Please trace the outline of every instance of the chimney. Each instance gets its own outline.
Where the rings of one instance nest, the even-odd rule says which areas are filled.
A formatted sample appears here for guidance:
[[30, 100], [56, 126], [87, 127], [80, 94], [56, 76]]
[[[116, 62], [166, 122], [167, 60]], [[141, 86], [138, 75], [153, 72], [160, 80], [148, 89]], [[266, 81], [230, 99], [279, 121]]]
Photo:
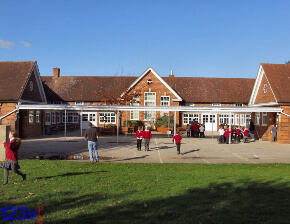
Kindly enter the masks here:
[[174, 77], [173, 72], [172, 70], [171, 73], [169, 76], [171, 78], [173, 78]]
[[60, 69], [56, 67], [57, 68], [53, 68], [53, 77], [56, 78], [60, 77]]

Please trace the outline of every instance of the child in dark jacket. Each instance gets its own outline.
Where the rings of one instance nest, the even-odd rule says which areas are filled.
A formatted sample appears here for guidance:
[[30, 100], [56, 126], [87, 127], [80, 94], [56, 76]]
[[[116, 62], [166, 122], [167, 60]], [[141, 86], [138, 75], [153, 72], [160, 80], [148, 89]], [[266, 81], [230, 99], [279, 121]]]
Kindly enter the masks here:
[[9, 170], [11, 170], [21, 176], [22, 176], [23, 180], [27, 179], [26, 178], [26, 174], [24, 174], [19, 171], [20, 167], [18, 163], [18, 151], [21, 145], [21, 142], [19, 138], [16, 138], [16, 133], [14, 132], [9, 132], [9, 139], [10, 139], [9, 143], [8, 143], [4, 141], [3, 143], [6, 150], [6, 155], [5, 162], [1, 164], [0, 163], [0, 168], [3, 168], [4, 170], [4, 183], [1, 185], [5, 185], [9, 183], [8, 182]]
[[181, 137], [179, 132], [177, 132], [177, 133], [173, 138], [173, 142], [175, 142], [177, 146], [177, 155], [181, 154], [180, 153], [180, 148], [182, 137]]

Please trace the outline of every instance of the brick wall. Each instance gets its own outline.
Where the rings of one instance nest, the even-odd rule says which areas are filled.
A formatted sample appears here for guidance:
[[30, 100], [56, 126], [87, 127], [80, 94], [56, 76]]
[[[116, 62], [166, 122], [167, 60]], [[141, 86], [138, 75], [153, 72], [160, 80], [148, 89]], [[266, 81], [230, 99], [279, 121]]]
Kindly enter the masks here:
[[[7, 103], [2, 102], [0, 108], [0, 117], [1, 117], [7, 114], [16, 109], [15, 104], [15, 102]], [[16, 113], [14, 113], [10, 115], [2, 120], [1, 119], [1, 124], [4, 125], [10, 125], [11, 127], [11, 131], [18, 131], [14, 128], [16, 127], [15, 123], [16, 117]]]
[[[39, 90], [36, 79], [35, 74], [33, 71], [29, 79], [21, 97], [21, 99], [25, 100], [29, 100], [33, 101], [42, 102], [41, 95], [39, 91]], [[33, 87], [31, 91], [30, 87], [32, 81], [33, 85], [32, 83]]]
[[[269, 84], [267, 80], [265, 74], [263, 77], [256, 97], [255, 104], [262, 103], [272, 102], [276, 102], [276, 100], [271, 89]], [[263, 89], [265, 84], [267, 84], [267, 91], [265, 94]]]
[[[277, 141], [279, 143], [283, 143], [290, 144], [290, 117], [289, 117], [285, 115], [281, 114], [281, 116], [280, 120], [278, 124]], [[290, 113], [290, 106], [281, 106], [282, 110], [283, 109], [285, 110], [283, 112], [289, 115]]]

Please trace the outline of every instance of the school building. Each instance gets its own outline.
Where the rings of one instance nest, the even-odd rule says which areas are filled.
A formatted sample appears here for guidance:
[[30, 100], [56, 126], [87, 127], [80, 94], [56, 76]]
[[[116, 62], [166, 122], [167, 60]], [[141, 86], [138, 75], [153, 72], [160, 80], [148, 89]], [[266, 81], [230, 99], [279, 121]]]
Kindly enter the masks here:
[[[45, 134], [47, 127], [54, 128], [63, 126], [65, 122], [68, 129], [78, 129], [87, 127], [88, 122], [93, 123], [97, 128], [109, 124], [114, 125], [118, 124], [116, 111], [99, 110], [69, 111], [51, 109], [41, 110], [18, 110], [16, 105], [33, 104], [40, 104], [57, 105], [61, 104], [90, 106], [105, 105], [126, 105], [152, 107], [156, 106], [163, 107], [169, 110], [143, 111], [133, 110], [120, 113], [119, 119], [121, 126], [125, 120], [140, 121], [154, 129], [156, 125], [155, 120], [166, 114], [176, 118], [176, 124], [180, 127], [184, 127], [193, 120], [204, 124], [207, 131], [211, 130], [216, 131], [221, 123], [244, 126], [251, 119], [255, 122], [256, 132], [256, 137], [267, 140], [271, 138], [271, 130], [274, 124], [278, 124], [278, 142], [290, 144], [290, 96], [287, 90], [290, 83], [290, 64], [261, 64], [256, 79], [232, 78], [177, 77], [171, 73], [168, 77], [162, 77], [151, 67], [147, 68], [139, 77], [125, 76], [61, 76], [59, 68], [53, 68], [53, 76], [40, 76], [36, 60], [32, 62], [0, 62], [0, 115], [1, 123], [11, 125], [12, 130], [16, 130], [22, 138]], [[283, 113], [271, 112], [254, 112], [259, 108], [283, 108]], [[233, 108], [234, 113], [223, 112], [221, 108]], [[176, 107], [180, 108], [175, 117], [171, 107]], [[253, 108], [252, 111], [242, 112], [244, 107]], [[182, 111], [182, 107], [192, 107], [193, 110]], [[203, 110], [202, 108], [215, 108], [210, 111]]]

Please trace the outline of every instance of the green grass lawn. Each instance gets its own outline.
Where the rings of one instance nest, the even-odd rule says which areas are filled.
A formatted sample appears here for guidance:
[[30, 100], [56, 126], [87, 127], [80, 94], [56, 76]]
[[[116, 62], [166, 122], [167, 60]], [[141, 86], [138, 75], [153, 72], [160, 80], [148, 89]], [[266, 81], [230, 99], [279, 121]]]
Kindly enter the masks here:
[[[9, 184], [4, 186], [0, 185], [0, 207], [18, 206], [24, 206], [28, 209], [34, 210], [43, 205], [41, 213], [44, 217], [44, 223], [199, 223], [290, 223], [290, 164], [261, 164], [257, 165], [239, 164], [220, 164], [216, 165], [194, 164], [136, 164], [102, 163], [96, 164], [67, 161], [27, 160], [20, 161], [21, 171], [27, 174], [27, 181], [22, 181], [20, 177], [10, 171]], [[18, 223], [37, 223], [38, 215], [34, 221], [27, 220]], [[3, 212], [0, 212], [0, 224], [3, 219]]]

